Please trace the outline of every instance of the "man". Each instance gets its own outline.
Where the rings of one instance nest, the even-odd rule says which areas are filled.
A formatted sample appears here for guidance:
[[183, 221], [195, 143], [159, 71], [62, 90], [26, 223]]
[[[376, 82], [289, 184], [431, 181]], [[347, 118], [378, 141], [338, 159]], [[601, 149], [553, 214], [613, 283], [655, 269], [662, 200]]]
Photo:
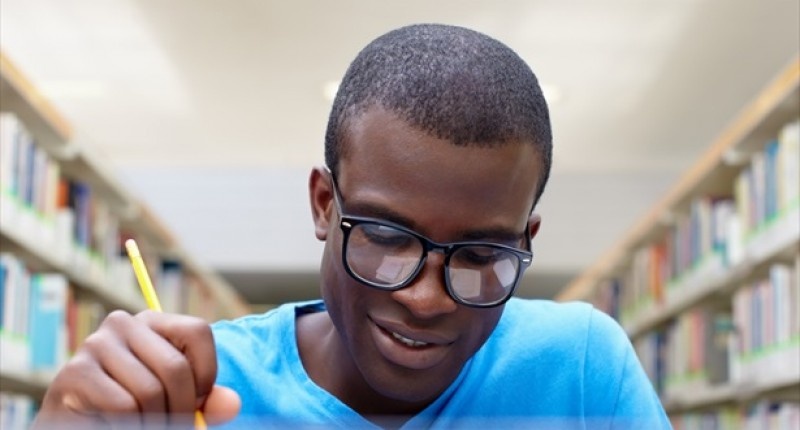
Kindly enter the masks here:
[[668, 421], [622, 330], [609, 318], [585, 304], [559, 304], [510, 298], [532, 257], [531, 242], [541, 223], [533, 210], [547, 183], [551, 160], [551, 135], [548, 109], [534, 74], [512, 50], [494, 39], [464, 28], [439, 25], [415, 25], [392, 31], [371, 42], [350, 65], [335, 99], [326, 134], [326, 167], [311, 170], [309, 188], [315, 235], [326, 244], [320, 269], [322, 301], [287, 304], [271, 312], [208, 326], [190, 317], [145, 312], [135, 316], [113, 312], [57, 377], [47, 393], [37, 424], [63, 420], [112, 420], [129, 413], [145, 424], [173, 423], [200, 407], [212, 423], [236, 417], [229, 425], [246, 428], [258, 425], [446, 427], [669, 428]]

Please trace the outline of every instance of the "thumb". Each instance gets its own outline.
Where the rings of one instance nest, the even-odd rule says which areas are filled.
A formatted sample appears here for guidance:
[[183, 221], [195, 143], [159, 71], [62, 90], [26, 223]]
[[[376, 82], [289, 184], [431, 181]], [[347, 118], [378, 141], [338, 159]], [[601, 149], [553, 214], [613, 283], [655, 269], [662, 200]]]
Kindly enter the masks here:
[[218, 385], [214, 385], [212, 389], [206, 398], [205, 402], [202, 409], [205, 419], [209, 425], [214, 425], [223, 423], [232, 420], [238, 415], [241, 408], [241, 400], [238, 394], [230, 388]]

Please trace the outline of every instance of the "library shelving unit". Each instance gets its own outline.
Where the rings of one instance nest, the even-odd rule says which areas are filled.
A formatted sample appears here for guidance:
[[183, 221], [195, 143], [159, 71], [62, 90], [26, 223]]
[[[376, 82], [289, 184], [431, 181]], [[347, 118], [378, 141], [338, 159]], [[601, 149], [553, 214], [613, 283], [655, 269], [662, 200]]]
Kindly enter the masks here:
[[29, 406], [41, 399], [55, 371], [109, 311], [120, 309], [133, 313], [146, 309], [122, 244], [128, 238], [136, 238], [165, 310], [195, 315], [210, 321], [240, 316], [249, 312], [249, 307], [229, 284], [189, 255], [144, 203], [136, 199], [117, 181], [107, 165], [91, 152], [69, 124], [4, 54], [0, 52], [0, 229], [0, 395], [5, 407], [22, 396]]
[[800, 422], [800, 207], [800, 58], [794, 58], [728, 126], [720, 133], [707, 150], [671, 189], [612, 247], [557, 295], [558, 301], [587, 300], [617, 319], [630, 337], [643, 364], [676, 428], [695, 428], [712, 420], [723, 428], [739, 428], [742, 424], [764, 429], [763, 422]]

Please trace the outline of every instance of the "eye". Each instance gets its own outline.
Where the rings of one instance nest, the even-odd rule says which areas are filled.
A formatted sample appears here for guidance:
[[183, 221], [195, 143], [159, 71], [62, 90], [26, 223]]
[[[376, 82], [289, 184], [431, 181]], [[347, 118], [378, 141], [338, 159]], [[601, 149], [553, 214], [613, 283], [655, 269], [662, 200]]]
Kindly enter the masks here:
[[472, 246], [468, 247], [460, 248], [454, 256], [456, 258], [463, 264], [472, 265], [489, 265], [501, 260], [508, 258], [508, 252], [500, 249], [486, 246]]
[[375, 224], [361, 224], [359, 229], [365, 240], [374, 245], [385, 247], [389, 247], [400, 248], [409, 246], [415, 242], [415, 238], [409, 234], [391, 227]]

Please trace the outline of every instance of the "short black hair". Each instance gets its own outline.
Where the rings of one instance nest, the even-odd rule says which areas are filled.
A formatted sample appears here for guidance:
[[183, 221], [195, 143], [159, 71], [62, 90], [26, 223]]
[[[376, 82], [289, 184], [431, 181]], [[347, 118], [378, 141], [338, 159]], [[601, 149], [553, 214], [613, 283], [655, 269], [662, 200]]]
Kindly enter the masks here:
[[343, 141], [349, 121], [373, 106], [379, 106], [396, 114], [413, 126], [454, 144], [486, 146], [515, 142], [530, 142], [537, 147], [544, 169], [534, 202], [538, 201], [549, 176], [552, 156], [552, 136], [548, 108], [535, 75], [527, 64], [508, 46], [484, 34], [462, 27], [438, 24], [417, 24], [396, 29], [377, 38], [360, 51], [348, 68], [337, 92], [329, 118], [325, 139], [325, 161], [332, 173], [337, 176], [340, 159], [347, 153]]

